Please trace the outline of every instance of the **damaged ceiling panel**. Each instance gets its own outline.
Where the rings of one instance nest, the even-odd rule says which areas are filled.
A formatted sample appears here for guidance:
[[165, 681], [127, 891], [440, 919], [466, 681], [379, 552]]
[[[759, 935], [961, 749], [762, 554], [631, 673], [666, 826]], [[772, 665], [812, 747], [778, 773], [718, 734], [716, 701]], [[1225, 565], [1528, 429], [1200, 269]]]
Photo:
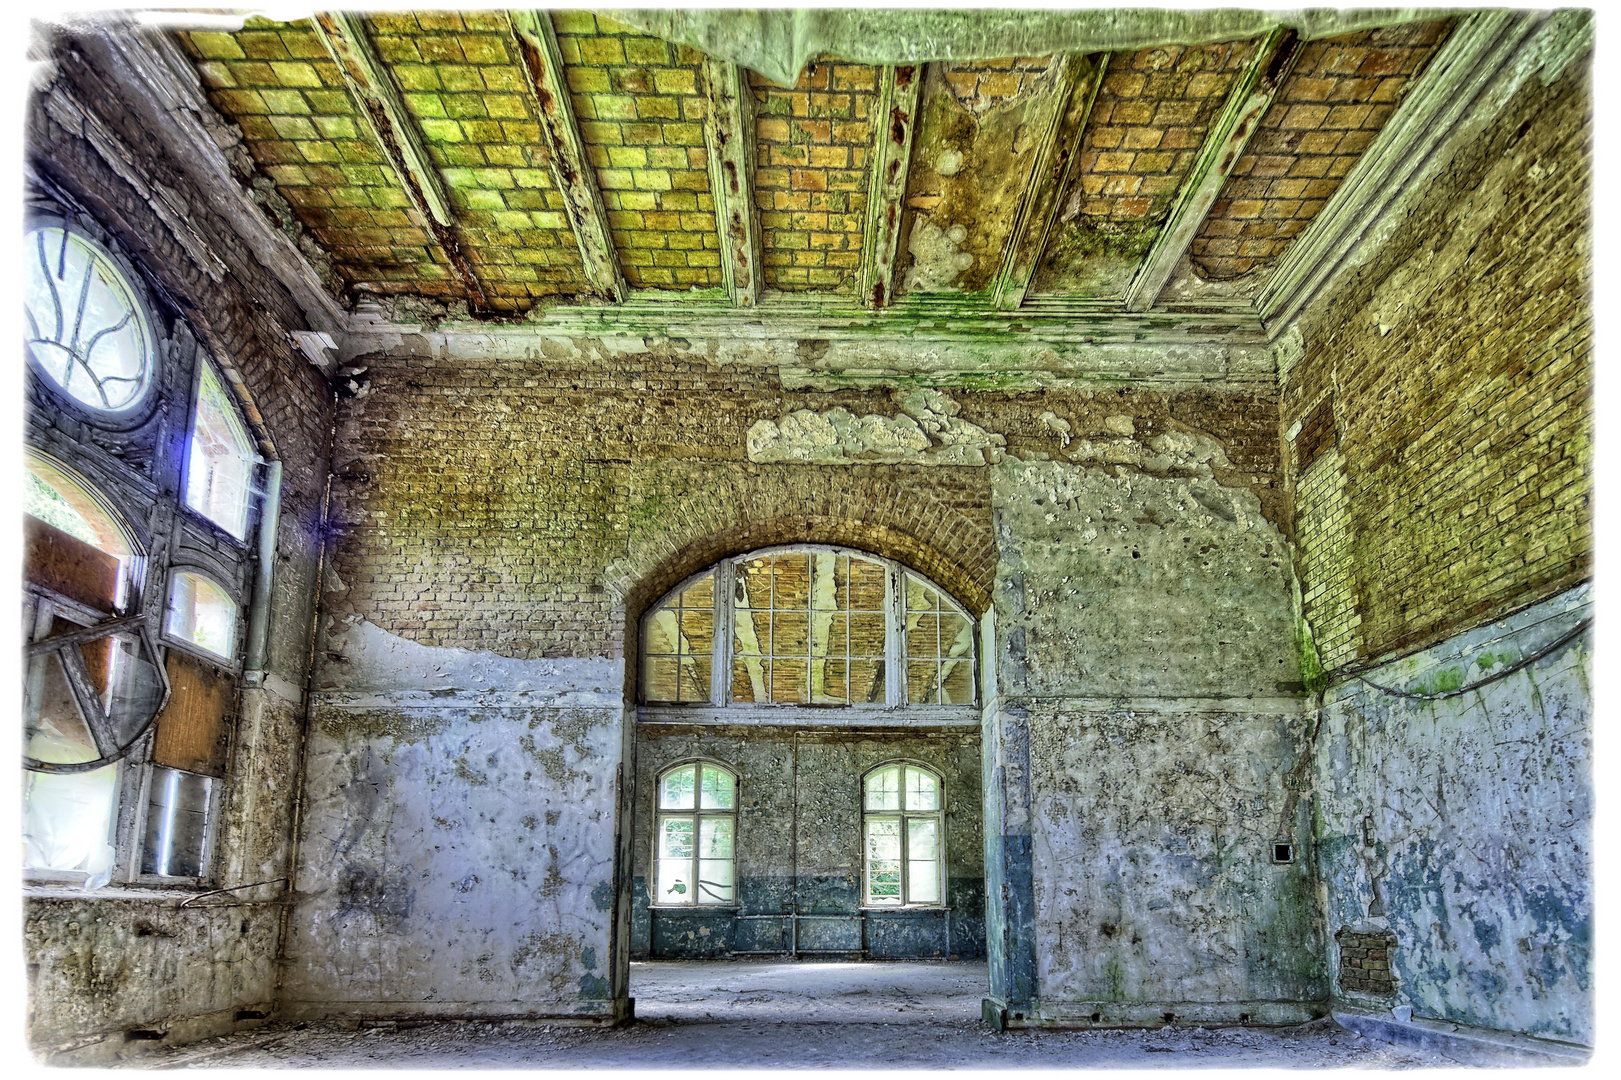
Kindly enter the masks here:
[[239, 31], [176, 31], [215, 107], [241, 128], [271, 212], [295, 216], [330, 263], [345, 303], [376, 300], [430, 314], [510, 319], [565, 303], [704, 302], [736, 307], [803, 302], [909, 310], [1160, 313], [1160, 321], [1213, 298], [1242, 305], [1260, 293], [1279, 257], [1307, 228], [1443, 47], [1455, 19], [1414, 20], [1408, 12], [1289, 29], [1269, 23], [1222, 40], [1190, 32], [1185, 43], [1078, 52], [1054, 37], [1052, 53], [957, 58], [889, 66], [814, 56], [790, 85], [659, 33], [649, 20], [584, 12], [417, 12], [319, 15], [287, 24], [250, 17]]

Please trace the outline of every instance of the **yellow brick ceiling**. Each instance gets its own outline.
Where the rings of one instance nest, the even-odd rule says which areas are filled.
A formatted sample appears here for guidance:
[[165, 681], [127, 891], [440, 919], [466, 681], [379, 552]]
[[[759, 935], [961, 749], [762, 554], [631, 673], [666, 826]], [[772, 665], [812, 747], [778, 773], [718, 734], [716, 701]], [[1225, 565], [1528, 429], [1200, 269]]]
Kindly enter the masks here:
[[[542, 126], [543, 97], [507, 13], [418, 11], [357, 17], [364, 36], [448, 200], [453, 222], [434, 226], [396, 167], [398, 148], [382, 145], [311, 20], [279, 24], [255, 17], [236, 32], [179, 32], [216, 108], [241, 127], [254, 160], [330, 259], [350, 298], [404, 294], [467, 304], [476, 314], [518, 316], [537, 303], [593, 293], [560, 176]], [[631, 292], [725, 298], [724, 246], [711, 185], [705, 55], [586, 12], [551, 12], [549, 16], [581, 148], [622, 280]], [[1029, 296], [1119, 300], [1168, 219], [1213, 124], [1263, 44], [1252, 40], [1122, 51], [1107, 57], [1077, 141], [1061, 155], [1077, 154], [1044, 232]], [[895, 303], [920, 294], [988, 297], [1015, 235], [1045, 131], [1063, 111], [1062, 56], [926, 64], [918, 73], [916, 125], [894, 272]], [[1445, 19], [1305, 42], [1186, 250], [1199, 278], [1259, 285], [1293, 238], [1307, 225], [1384, 124], [1446, 35]], [[895, 129], [881, 109], [883, 69], [822, 58], [786, 88], [748, 71], [742, 81], [752, 99], [758, 259], [766, 291], [858, 301], [876, 143]]]

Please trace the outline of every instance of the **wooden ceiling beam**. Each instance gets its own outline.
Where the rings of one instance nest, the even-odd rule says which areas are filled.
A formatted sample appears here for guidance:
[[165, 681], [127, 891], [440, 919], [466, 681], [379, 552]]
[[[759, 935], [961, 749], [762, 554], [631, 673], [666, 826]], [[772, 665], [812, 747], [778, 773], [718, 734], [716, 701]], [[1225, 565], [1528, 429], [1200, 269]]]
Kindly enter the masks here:
[[753, 307], [759, 302], [764, 281], [761, 260], [762, 241], [758, 209], [754, 199], [757, 150], [754, 102], [745, 70], [734, 63], [710, 58], [705, 65], [705, 91], [708, 99], [704, 130], [709, 162], [709, 171], [725, 286], [735, 307]]
[[311, 20], [316, 33], [342, 77], [358, 113], [405, 190], [412, 205], [445, 254], [475, 310], [488, 308], [485, 292], [455, 233], [455, 220], [447, 193], [393, 82], [373, 48], [357, 14], [337, 12], [316, 13]]
[[898, 253], [908, 177], [924, 69], [921, 64], [882, 67], [879, 74], [879, 93], [874, 108], [875, 143], [869, 187], [868, 208], [858, 277], [860, 293], [867, 308], [881, 308], [893, 302], [895, 264]]
[[508, 12], [508, 21], [537, 110], [540, 128], [549, 151], [552, 179], [563, 196], [565, 212], [580, 249], [585, 277], [591, 290], [605, 299], [622, 303], [628, 292], [594, 169], [590, 164], [575, 115], [554, 30], [547, 11], [516, 10]]
[[1108, 64], [1109, 52], [1094, 54], [1070, 54], [1064, 58], [1060, 84], [1054, 91], [1060, 102], [1036, 152], [1034, 163], [1005, 249], [1003, 263], [992, 285], [993, 305], [1000, 310], [1015, 310], [1022, 304], [1040, 263], [1062, 205], [1063, 197], [1080, 154], [1081, 143], [1091, 111]]
[[1163, 225], [1126, 293], [1127, 309], [1140, 312], [1152, 308], [1216, 202], [1234, 167], [1299, 56], [1303, 43], [1293, 30], [1278, 28], [1269, 32], [1230, 91], [1221, 113], [1214, 121]]

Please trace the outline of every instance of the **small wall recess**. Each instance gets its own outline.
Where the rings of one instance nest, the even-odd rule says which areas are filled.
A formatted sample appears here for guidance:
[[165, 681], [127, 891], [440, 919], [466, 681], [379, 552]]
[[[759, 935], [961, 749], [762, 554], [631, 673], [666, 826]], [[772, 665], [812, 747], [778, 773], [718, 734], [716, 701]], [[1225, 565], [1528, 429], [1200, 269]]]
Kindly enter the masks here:
[[1293, 864], [1296, 859], [1295, 844], [1287, 842], [1274, 842], [1271, 846], [1271, 863], [1280, 865]]

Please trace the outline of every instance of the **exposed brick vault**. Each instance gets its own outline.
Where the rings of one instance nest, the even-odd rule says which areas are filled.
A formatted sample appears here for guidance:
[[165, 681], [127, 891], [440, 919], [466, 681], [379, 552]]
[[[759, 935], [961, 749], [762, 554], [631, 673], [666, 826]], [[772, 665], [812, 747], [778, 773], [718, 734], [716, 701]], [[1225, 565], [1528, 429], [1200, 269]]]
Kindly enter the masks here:
[[[996, 1028], [1298, 1025], [1331, 1013], [1373, 1035], [1513, 1033], [1515, 1052], [1568, 1058], [1592, 1043], [1592, 14], [1585, 11], [686, 10], [322, 12], [289, 22], [211, 11], [38, 25], [27, 111], [27, 270], [28, 650], [25, 928], [33, 1046], [57, 1062], [93, 1064], [268, 1023], [497, 1019], [615, 1026], [632, 1020], [632, 958], [984, 959], [982, 1018]], [[145, 398], [114, 411], [54, 365], [74, 349], [59, 300], [72, 249], [130, 288], [129, 328], [150, 323]], [[134, 670], [84, 639], [141, 625], [171, 693], [91, 693]], [[90, 727], [135, 701], [153, 710], [112, 762]], [[731, 557], [804, 544], [853, 549], [906, 567], [799, 552], [741, 567]], [[97, 491], [130, 533], [107, 541]]]

